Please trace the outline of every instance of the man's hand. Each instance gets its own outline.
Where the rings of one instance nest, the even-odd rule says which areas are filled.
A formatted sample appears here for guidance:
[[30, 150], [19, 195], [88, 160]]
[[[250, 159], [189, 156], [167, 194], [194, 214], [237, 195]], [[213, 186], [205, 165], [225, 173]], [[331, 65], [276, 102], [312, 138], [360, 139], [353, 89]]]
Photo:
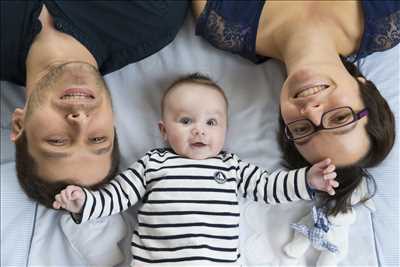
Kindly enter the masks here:
[[58, 209], [62, 208], [70, 212], [75, 213], [77, 214], [81, 212], [84, 203], [86, 198], [86, 196], [82, 188], [78, 186], [70, 185], [69, 185], [58, 194], [55, 196], [55, 200], [53, 203], [53, 208]]
[[339, 183], [335, 179], [337, 175], [335, 171], [335, 165], [331, 164], [331, 160], [329, 158], [314, 164], [309, 170], [307, 174], [307, 182], [310, 187], [317, 190], [326, 192], [330, 195], [336, 194], [334, 188], [338, 187]]

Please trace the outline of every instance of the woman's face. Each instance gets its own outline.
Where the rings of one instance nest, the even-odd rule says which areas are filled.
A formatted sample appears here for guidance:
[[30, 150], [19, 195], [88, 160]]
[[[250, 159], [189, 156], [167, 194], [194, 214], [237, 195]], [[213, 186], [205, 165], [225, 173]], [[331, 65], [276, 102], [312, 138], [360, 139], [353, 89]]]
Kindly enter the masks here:
[[[320, 125], [322, 116], [324, 112], [340, 107], [346, 106], [350, 106], [356, 113], [365, 108], [360, 96], [359, 90], [359, 86], [355, 78], [351, 76], [345, 68], [340, 68], [333, 66], [319, 66], [319, 68], [304, 68], [291, 73], [288, 77], [283, 86], [280, 100], [281, 114], [285, 124], [304, 118], [311, 120], [316, 126]], [[352, 124], [336, 129], [319, 131], [310, 136], [294, 141], [296, 147], [300, 153], [308, 162], [313, 163], [325, 158], [331, 158], [336, 166], [342, 166], [349, 165], [358, 161], [364, 157], [368, 151], [369, 147], [369, 139], [365, 128], [368, 118], [365, 117]], [[363, 82], [362, 77], [359, 81]]]

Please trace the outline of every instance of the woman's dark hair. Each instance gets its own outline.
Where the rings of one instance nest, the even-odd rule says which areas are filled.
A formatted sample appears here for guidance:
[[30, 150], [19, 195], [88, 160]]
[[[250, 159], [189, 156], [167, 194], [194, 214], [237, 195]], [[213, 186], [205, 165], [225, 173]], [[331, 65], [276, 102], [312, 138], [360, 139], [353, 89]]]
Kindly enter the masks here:
[[[16, 170], [18, 179], [21, 186], [27, 195], [27, 196], [49, 208], [53, 208], [52, 205], [55, 195], [70, 184], [64, 182], [50, 182], [37, 174], [37, 165], [34, 159], [30, 154], [28, 150], [28, 140], [25, 132], [24, 131], [16, 143]], [[116, 132], [115, 131], [113, 148], [111, 156], [111, 166], [107, 176], [99, 183], [86, 188], [96, 189], [107, 183], [118, 174], [119, 170], [120, 154], [118, 140]]]
[[[352, 207], [351, 196], [354, 191], [361, 183], [364, 177], [370, 189], [369, 195], [364, 198], [362, 202], [373, 197], [376, 191], [376, 184], [372, 175], [368, 172], [366, 168], [374, 167], [381, 163], [386, 157], [392, 149], [395, 138], [395, 123], [394, 116], [389, 106], [374, 84], [363, 76], [354, 64], [341, 57], [342, 62], [350, 74], [355, 78], [362, 77], [367, 81], [362, 82], [357, 79], [361, 98], [366, 108], [368, 108], [368, 121], [365, 127], [370, 141], [370, 147], [366, 155], [356, 163], [348, 166], [341, 167], [336, 169], [337, 175], [337, 180], [340, 184], [336, 190], [336, 194], [332, 196], [322, 192], [318, 192], [317, 200], [319, 205], [327, 207], [329, 214], [335, 215], [340, 212], [346, 212]], [[279, 123], [279, 128], [277, 136], [280, 147], [282, 151], [282, 164], [288, 168], [299, 168], [309, 164], [298, 151], [293, 142], [286, 140], [284, 130], [285, 124], [280, 114]]]

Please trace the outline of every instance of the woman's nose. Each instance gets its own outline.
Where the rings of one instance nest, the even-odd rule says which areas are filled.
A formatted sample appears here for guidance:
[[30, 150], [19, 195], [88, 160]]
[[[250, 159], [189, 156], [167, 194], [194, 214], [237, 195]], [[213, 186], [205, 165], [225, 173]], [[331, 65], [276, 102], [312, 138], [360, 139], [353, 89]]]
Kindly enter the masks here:
[[300, 113], [301, 115], [307, 118], [312, 121], [315, 125], [320, 125], [321, 119], [323, 112], [322, 107], [320, 104], [316, 103], [312, 104], [307, 104], [302, 107], [301, 106]]
[[318, 103], [306, 103], [302, 105], [300, 109], [300, 112], [302, 115], [305, 114], [311, 110], [314, 110], [320, 108], [320, 104]]

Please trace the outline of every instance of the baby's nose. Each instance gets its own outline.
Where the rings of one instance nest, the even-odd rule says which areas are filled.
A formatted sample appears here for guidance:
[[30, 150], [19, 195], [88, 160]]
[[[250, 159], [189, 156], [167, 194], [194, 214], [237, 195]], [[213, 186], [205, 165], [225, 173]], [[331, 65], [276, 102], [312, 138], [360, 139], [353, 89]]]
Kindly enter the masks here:
[[194, 127], [192, 130], [192, 134], [195, 135], [205, 135], [204, 129], [201, 127]]

